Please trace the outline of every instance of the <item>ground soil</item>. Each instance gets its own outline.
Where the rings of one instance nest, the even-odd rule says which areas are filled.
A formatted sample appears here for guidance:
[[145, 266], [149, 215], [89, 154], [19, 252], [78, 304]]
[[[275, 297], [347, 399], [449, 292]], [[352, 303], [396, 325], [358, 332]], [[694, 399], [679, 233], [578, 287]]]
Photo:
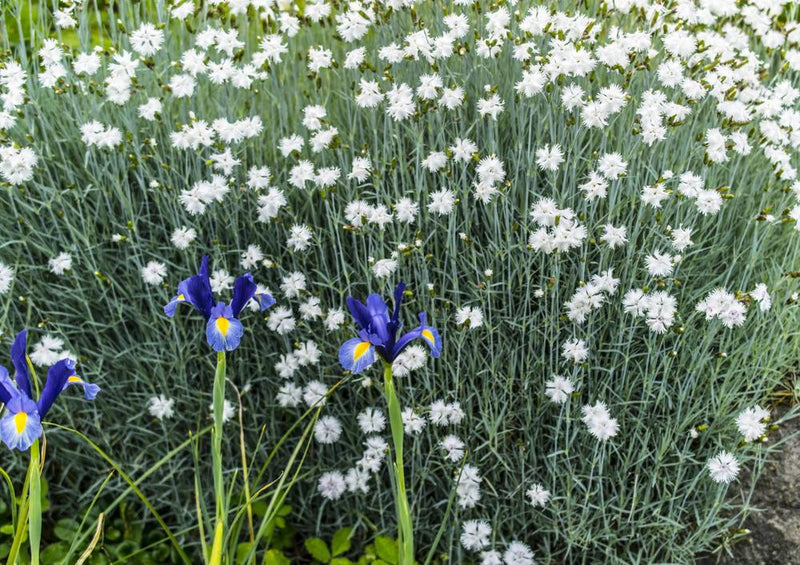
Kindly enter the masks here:
[[750, 535], [731, 547], [732, 555], [706, 556], [695, 565], [800, 565], [800, 418], [796, 418], [782, 424], [777, 436], [787, 439], [782, 448], [767, 465], [758, 482], [751, 504], [760, 510], [747, 517], [744, 527], [751, 531]]

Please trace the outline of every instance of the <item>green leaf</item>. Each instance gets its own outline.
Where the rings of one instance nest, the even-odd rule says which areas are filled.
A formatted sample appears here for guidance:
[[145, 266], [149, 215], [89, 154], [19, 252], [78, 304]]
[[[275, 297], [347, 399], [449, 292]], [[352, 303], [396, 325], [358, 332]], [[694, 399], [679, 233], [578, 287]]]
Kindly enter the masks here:
[[11, 524], [3, 524], [0, 528], [0, 533], [7, 535], [13, 535], [14, 533], [14, 526]]
[[352, 528], [342, 528], [333, 535], [331, 546], [331, 552], [333, 556], [337, 556], [341, 555], [349, 550], [351, 546], [350, 537], [352, 533]]
[[116, 555], [122, 558], [127, 557], [135, 553], [140, 550], [139, 544], [131, 540], [127, 540], [122, 542], [116, 546], [115, 551]]
[[56, 563], [60, 561], [65, 557], [69, 550], [70, 544], [65, 541], [61, 541], [57, 543], [48, 546], [40, 553], [40, 559], [42, 563]]
[[380, 559], [391, 565], [397, 565], [398, 557], [398, 553], [396, 541], [384, 536], [378, 536], [375, 540], [375, 550]]
[[331, 559], [331, 555], [325, 542], [319, 538], [310, 538], [305, 541], [304, 545], [306, 549], [314, 558], [323, 563], [327, 563]]
[[330, 561], [329, 565], [353, 565], [353, 562], [346, 558], [340, 557], [335, 557]]
[[241, 565], [244, 561], [247, 554], [252, 544], [248, 542], [238, 543], [236, 550], [235, 562], [237, 565]]
[[290, 565], [290, 562], [288, 558], [286, 558], [282, 552], [272, 549], [267, 551], [264, 558], [264, 565]]
[[265, 501], [261, 500], [252, 503], [251, 505], [254, 515], [262, 517], [266, 514], [267, 509], [267, 505]]
[[72, 541], [76, 533], [79, 529], [79, 523], [75, 520], [66, 518], [64, 519], [58, 520], [54, 528], [54, 534], [59, 540], [66, 541]]

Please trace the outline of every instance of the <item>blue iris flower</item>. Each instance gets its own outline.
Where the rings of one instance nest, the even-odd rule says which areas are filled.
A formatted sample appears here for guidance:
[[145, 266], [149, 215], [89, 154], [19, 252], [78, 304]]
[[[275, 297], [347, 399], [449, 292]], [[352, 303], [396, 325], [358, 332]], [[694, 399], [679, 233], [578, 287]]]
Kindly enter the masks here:
[[11, 380], [8, 370], [0, 365], [0, 400], [5, 406], [5, 413], [0, 422], [0, 439], [11, 449], [26, 451], [42, 434], [41, 421], [49, 411], [58, 396], [71, 385], [82, 385], [85, 398], [92, 401], [100, 390], [99, 386], [89, 383], [76, 374], [74, 361], [67, 358], [60, 360], [48, 370], [46, 381], [37, 402], [33, 397], [26, 353], [26, 331], [22, 330], [16, 337], [11, 349], [11, 358], [15, 371], [15, 382]]
[[202, 313], [206, 320], [206, 338], [210, 346], [217, 352], [234, 350], [239, 345], [243, 332], [243, 327], [238, 317], [244, 307], [253, 299], [263, 312], [276, 302], [269, 293], [259, 293], [250, 272], [238, 277], [234, 283], [232, 300], [229, 305], [222, 302], [215, 302], [209, 278], [209, 257], [203, 256], [198, 274], [184, 280], [178, 285], [177, 293], [164, 308], [165, 315], [172, 317], [180, 303], [188, 303]]
[[358, 374], [368, 367], [376, 360], [376, 352], [386, 363], [392, 363], [401, 352], [415, 339], [420, 339], [427, 344], [433, 357], [439, 357], [441, 350], [441, 339], [438, 331], [427, 324], [425, 311], [418, 315], [420, 325], [397, 339], [397, 333], [402, 325], [399, 321], [399, 314], [405, 288], [405, 284], [401, 282], [396, 288], [394, 294], [394, 308], [390, 317], [388, 307], [382, 297], [376, 294], [369, 295], [365, 304], [352, 297], [347, 297], [347, 305], [359, 328], [358, 337], [346, 341], [339, 350], [339, 360], [344, 368]]

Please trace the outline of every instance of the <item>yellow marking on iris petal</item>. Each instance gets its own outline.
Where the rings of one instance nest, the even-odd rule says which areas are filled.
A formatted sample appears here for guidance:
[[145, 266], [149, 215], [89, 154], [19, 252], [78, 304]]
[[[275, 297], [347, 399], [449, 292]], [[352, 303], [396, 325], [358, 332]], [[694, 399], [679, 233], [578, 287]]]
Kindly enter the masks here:
[[176, 298], [176, 300], [180, 302], [185, 300], [185, 295], [183, 294], [179, 294]]
[[356, 361], [362, 357], [368, 351], [371, 346], [371, 342], [361, 342], [354, 348], [354, 352], [353, 357]]
[[68, 382], [71, 383], [81, 383], [82, 381], [82, 379], [76, 375], [75, 375], [68, 377]]
[[434, 344], [435, 340], [433, 335], [431, 331], [427, 329], [423, 329], [422, 332], [422, 336], [432, 344]]
[[229, 320], [223, 317], [221, 317], [216, 320], [216, 325], [217, 329], [222, 336], [226, 336], [227, 333], [230, 326]]
[[15, 414], [13, 418], [17, 434], [22, 434], [25, 429], [27, 421], [28, 415], [24, 412], [20, 412]]

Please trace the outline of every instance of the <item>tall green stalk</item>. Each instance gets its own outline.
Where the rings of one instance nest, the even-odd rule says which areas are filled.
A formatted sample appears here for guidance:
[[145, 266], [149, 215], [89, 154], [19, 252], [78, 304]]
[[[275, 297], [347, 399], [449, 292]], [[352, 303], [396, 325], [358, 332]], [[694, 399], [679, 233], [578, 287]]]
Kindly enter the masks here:
[[388, 410], [395, 457], [394, 469], [396, 478], [395, 485], [395, 503], [397, 512], [398, 528], [399, 565], [413, 565], [414, 557], [413, 527], [411, 514], [406, 491], [404, 473], [403, 444], [404, 431], [402, 417], [402, 410], [394, 386], [391, 363], [384, 362], [384, 393], [386, 398]]
[[41, 486], [40, 441], [36, 439], [30, 449], [30, 453], [29, 474], [30, 478], [29, 487], [29, 540], [31, 556], [31, 565], [39, 565], [39, 556], [41, 541], [42, 508], [41, 505]]
[[215, 524], [213, 542], [209, 561], [209, 565], [220, 565], [222, 561], [222, 556], [225, 522], [225, 496], [222, 466], [222, 441], [226, 370], [226, 357], [225, 352], [217, 352], [217, 363], [213, 387], [213, 413], [214, 425], [212, 431], [212, 465], [215, 495]]

